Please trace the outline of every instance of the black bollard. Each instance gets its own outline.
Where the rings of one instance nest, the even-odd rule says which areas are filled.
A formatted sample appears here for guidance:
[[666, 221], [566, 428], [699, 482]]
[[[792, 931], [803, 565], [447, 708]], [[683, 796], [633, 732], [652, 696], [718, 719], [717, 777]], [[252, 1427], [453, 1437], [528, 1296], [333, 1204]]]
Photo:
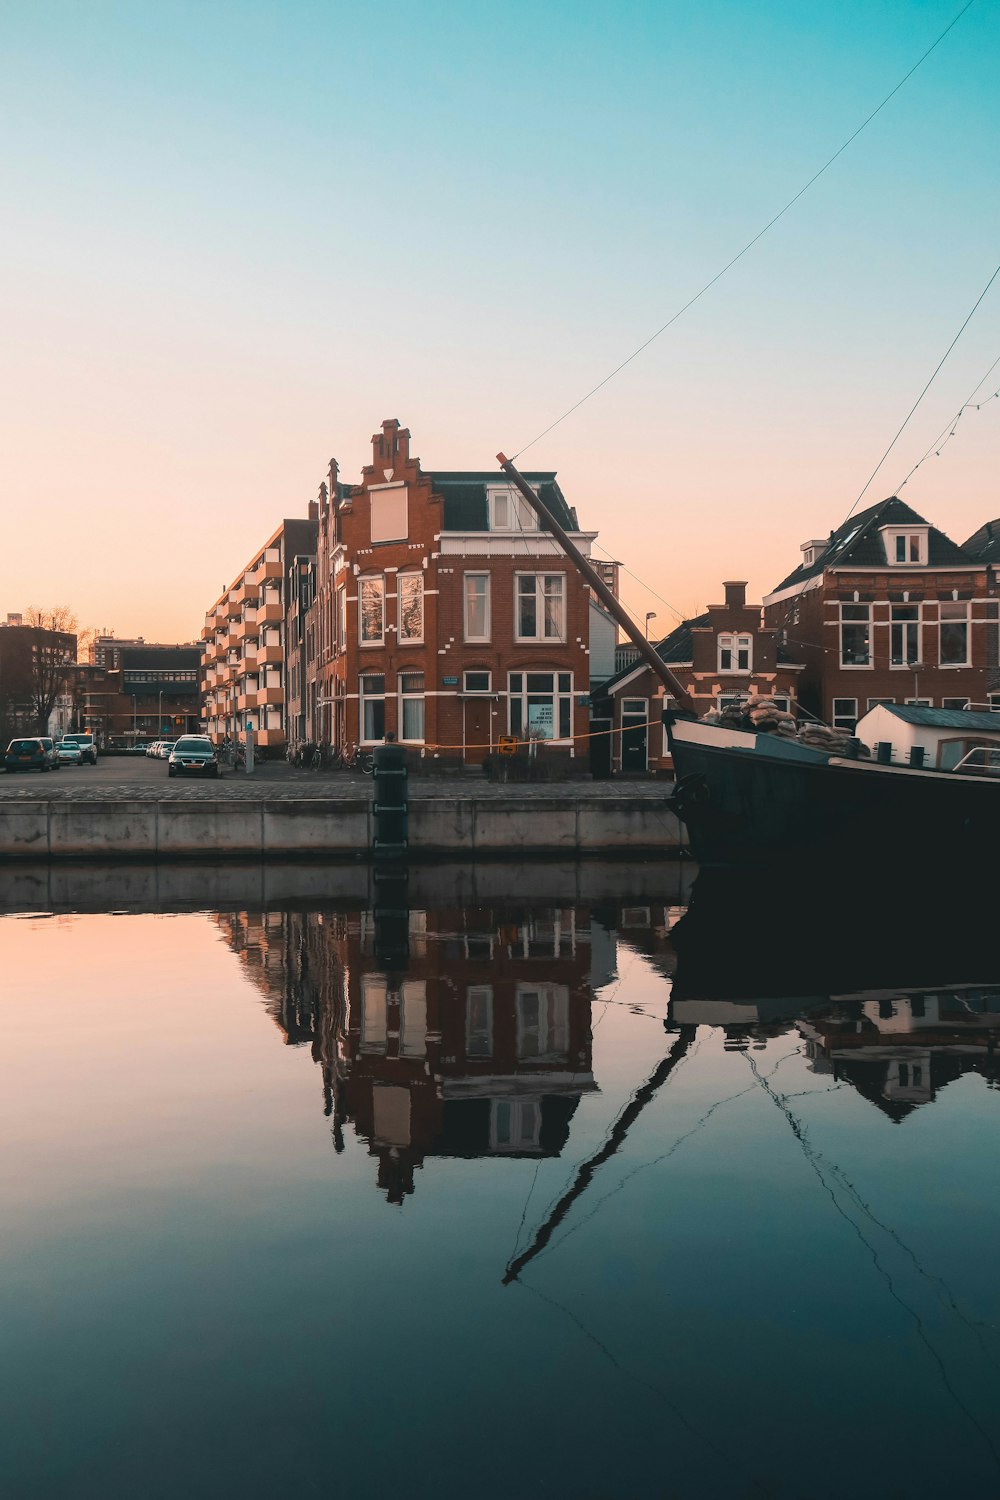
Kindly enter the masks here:
[[373, 851], [376, 858], [394, 858], [406, 853], [408, 846], [408, 773], [406, 750], [394, 742], [376, 747], [374, 752]]

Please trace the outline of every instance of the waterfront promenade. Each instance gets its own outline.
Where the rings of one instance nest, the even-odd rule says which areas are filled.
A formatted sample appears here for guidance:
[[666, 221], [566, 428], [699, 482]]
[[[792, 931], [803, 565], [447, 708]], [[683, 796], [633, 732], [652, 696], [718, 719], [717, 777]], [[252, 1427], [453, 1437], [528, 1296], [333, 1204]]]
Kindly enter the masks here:
[[[372, 847], [373, 779], [358, 773], [314, 773], [268, 762], [258, 766], [253, 775], [231, 771], [216, 779], [169, 780], [163, 761], [106, 757], [95, 767], [65, 768], [57, 773], [0, 775], [0, 859], [142, 859], [334, 857], [367, 859]], [[528, 852], [564, 856], [678, 852], [683, 842], [680, 825], [667, 805], [670, 784], [660, 781], [581, 781], [493, 784], [480, 775], [412, 775], [409, 784], [409, 858], [512, 857]]]

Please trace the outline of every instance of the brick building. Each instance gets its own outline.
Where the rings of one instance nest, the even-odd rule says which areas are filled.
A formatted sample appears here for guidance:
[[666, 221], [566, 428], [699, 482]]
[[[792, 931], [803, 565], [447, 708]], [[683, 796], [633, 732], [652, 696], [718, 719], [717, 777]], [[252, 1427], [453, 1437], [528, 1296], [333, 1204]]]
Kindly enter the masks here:
[[[393, 419], [372, 438], [372, 459], [357, 486], [342, 485], [334, 463], [320, 497], [316, 600], [311, 617], [312, 737], [333, 744], [376, 744], [388, 734], [425, 755], [456, 764], [480, 764], [504, 735], [534, 741], [548, 752], [572, 759], [588, 728], [590, 590], [502, 473], [424, 472], [409, 450], [409, 433]], [[551, 472], [526, 476], [587, 554], [596, 534], [582, 533]]]
[[[688, 691], [699, 715], [754, 697], [774, 698], [781, 707], [794, 711], [803, 664], [791, 648], [781, 642], [776, 628], [764, 626], [760, 605], [746, 603], [746, 583], [733, 581], [724, 583], [724, 603], [708, 606], [704, 613], [684, 621], [654, 647]], [[667, 770], [671, 766], [661, 725], [665, 695], [663, 686], [642, 660], [629, 661], [594, 695], [597, 721], [612, 728], [612, 770], [623, 771]]]
[[16, 734], [59, 734], [67, 728], [72, 702], [72, 684], [77, 652], [77, 635], [70, 631], [23, 623], [21, 614], [11, 614], [0, 626], [0, 735], [4, 741]]
[[998, 643], [998, 606], [995, 562], [989, 561], [987, 528], [976, 534], [982, 544], [978, 554], [958, 545], [895, 496], [851, 517], [826, 539], [803, 543], [801, 564], [764, 600], [765, 622], [804, 663], [800, 698], [809, 710], [832, 725], [852, 729], [865, 712], [881, 703], [916, 703], [942, 709], [988, 704], [995, 689]]
[[201, 727], [202, 705], [200, 686], [201, 647], [197, 644], [137, 644], [105, 638], [101, 665], [93, 662], [76, 666], [75, 721], [78, 728], [92, 732], [100, 745], [126, 744], [137, 739], [175, 738], [183, 733], [198, 733]]
[[208, 732], [214, 740], [243, 738], [248, 720], [254, 724], [257, 741], [264, 753], [281, 754], [287, 739], [286, 689], [287, 685], [287, 611], [290, 588], [289, 575], [297, 559], [315, 557], [317, 527], [315, 502], [311, 503], [309, 519], [285, 519], [207, 612], [202, 635], [202, 683]]

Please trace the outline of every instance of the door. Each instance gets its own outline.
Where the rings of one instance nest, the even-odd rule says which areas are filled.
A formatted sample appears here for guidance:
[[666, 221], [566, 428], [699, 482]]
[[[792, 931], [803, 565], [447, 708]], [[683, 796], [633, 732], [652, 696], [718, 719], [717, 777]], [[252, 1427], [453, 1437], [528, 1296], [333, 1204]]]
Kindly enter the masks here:
[[647, 768], [648, 705], [647, 700], [625, 699], [622, 704], [621, 769], [623, 773], [645, 772]]

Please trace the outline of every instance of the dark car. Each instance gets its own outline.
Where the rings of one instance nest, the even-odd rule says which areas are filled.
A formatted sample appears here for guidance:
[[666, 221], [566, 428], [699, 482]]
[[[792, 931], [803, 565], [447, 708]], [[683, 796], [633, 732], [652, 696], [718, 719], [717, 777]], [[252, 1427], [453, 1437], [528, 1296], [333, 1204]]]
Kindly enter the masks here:
[[41, 772], [48, 772], [53, 766], [55, 753], [47, 748], [43, 738], [39, 737], [12, 739], [7, 749], [5, 756], [5, 770], [9, 773], [25, 770], [37, 769]]
[[219, 765], [214, 745], [208, 736], [187, 735], [177, 739], [168, 757], [168, 776], [172, 778], [180, 774], [201, 774], [215, 777], [219, 777]]

